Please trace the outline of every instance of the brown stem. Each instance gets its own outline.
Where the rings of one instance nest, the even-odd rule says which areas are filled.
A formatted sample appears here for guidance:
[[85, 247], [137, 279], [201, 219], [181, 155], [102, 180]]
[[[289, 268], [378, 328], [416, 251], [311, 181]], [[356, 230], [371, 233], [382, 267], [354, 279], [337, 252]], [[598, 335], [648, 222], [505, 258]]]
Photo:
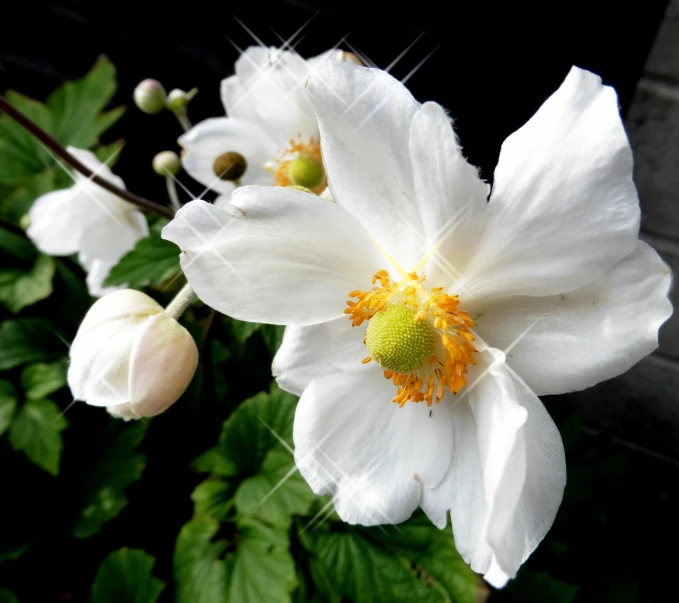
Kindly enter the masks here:
[[98, 176], [69, 153], [65, 147], [26, 116], [11, 105], [4, 97], [0, 96], [0, 109], [35, 137], [44, 145], [51, 150], [77, 171], [84, 175], [103, 188], [139, 207], [148, 210], [168, 219], [172, 219], [174, 214], [169, 208], [142, 197], [136, 195], [126, 190], [119, 188]]
[[10, 232], [23, 238], [27, 238], [25, 231], [17, 225], [5, 219], [0, 217], [0, 228]]

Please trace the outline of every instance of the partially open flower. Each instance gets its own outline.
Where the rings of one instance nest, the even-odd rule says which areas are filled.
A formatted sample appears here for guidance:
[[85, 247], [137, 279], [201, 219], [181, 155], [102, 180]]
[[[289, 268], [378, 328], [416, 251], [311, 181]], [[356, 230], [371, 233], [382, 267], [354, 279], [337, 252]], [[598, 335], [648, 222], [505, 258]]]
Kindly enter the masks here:
[[150, 297], [138, 291], [126, 289], [114, 292], [98, 300], [87, 313], [71, 346], [68, 382], [75, 399], [84, 401], [91, 405], [106, 407], [110, 414], [127, 420], [155, 416], [167, 410], [186, 390], [197, 368], [198, 352], [195, 342], [187, 330]]

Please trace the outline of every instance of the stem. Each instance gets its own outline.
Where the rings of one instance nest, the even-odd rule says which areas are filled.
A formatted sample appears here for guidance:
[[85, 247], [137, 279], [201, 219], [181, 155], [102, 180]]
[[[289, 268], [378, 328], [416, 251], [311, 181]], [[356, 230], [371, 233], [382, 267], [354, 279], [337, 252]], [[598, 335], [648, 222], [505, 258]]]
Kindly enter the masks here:
[[168, 208], [145, 198], [136, 195], [126, 190], [121, 189], [104, 179], [98, 176], [74, 157], [55, 139], [22, 113], [0, 96], [0, 109], [35, 137], [46, 147], [51, 150], [73, 168], [103, 188], [135, 205], [169, 219], [173, 217], [172, 211]]
[[178, 211], [182, 206], [182, 205], [179, 199], [177, 190], [175, 182], [173, 176], [167, 174], [166, 179], [166, 185], [168, 194], [171, 204], [175, 211]]
[[19, 226], [5, 219], [0, 217], [0, 228], [1, 228], [23, 238], [27, 238], [25, 231]]
[[192, 124], [188, 117], [187, 111], [180, 112], [179, 110], [175, 114], [181, 126], [186, 133], [192, 128]]
[[165, 312], [175, 319], [178, 319], [185, 311], [191, 303], [197, 297], [189, 284], [186, 284], [165, 309]]

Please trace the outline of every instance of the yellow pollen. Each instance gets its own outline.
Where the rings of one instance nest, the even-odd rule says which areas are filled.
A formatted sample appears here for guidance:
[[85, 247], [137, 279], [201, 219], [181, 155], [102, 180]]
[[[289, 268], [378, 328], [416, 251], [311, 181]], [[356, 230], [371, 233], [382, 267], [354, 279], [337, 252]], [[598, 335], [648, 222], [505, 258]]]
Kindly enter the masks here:
[[384, 377], [391, 380], [398, 389], [393, 401], [402, 407], [408, 402], [426, 402], [428, 406], [441, 401], [446, 388], [455, 395], [466, 383], [467, 364], [475, 364], [472, 328], [474, 324], [468, 313], [459, 308], [459, 297], [444, 293], [441, 287], [426, 289], [422, 284], [425, 279], [412, 272], [401, 281], [393, 282], [386, 270], [379, 270], [373, 277], [371, 291], [354, 290], [350, 293], [345, 312], [356, 327], [369, 320], [365, 343], [371, 355], [363, 359], [364, 364], [374, 359], [384, 370]]
[[296, 166], [295, 160], [300, 159], [307, 163], [315, 162], [317, 166], [320, 166], [320, 181], [313, 186], [302, 185], [319, 195], [326, 188], [327, 184], [327, 180], [322, 169], [322, 161], [320, 143], [312, 136], [306, 143], [301, 140], [301, 136], [297, 136], [299, 138], [290, 140], [290, 146], [280, 154], [278, 159], [269, 169], [274, 172], [274, 186], [289, 186], [302, 184], [299, 182], [294, 182], [291, 175], [291, 171], [295, 173], [291, 168]]

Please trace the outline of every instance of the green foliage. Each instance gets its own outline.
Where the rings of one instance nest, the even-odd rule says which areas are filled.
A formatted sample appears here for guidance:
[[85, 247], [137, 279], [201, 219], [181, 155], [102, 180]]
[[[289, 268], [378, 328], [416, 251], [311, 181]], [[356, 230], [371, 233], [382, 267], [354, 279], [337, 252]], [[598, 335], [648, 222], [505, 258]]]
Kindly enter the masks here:
[[140, 422], [120, 425], [111, 438], [105, 439], [99, 456], [95, 457], [95, 461], [86, 473], [83, 483], [84, 489], [78, 506], [80, 510], [73, 529], [73, 536], [77, 538], [86, 538], [98, 532], [104, 523], [116, 517], [129, 502], [124, 490], [132, 483], [139, 479], [146, 465], [145, 456], [136, 451], [145, 434], [145, 425]]
[[10, 427], [17, 405], [17, 397], [15, 389], [9, 381], [0, 380], [0, 436]]
[[49, 363], [37, 363], [26, 366], [21, 372], [20, 381], [25, 394], [26, 398], [33, 400], [43, 398], [57, 391], [66, 385], [66, 366], [64, 362]]
[[38, 318], [18, 318], [20, 319], [4, 321], [0, 326], [0, 370], [5, 370], [28, 363], [46, 361], [52, 361], [62, 357], [67, 350], [66, 344], [58, 337], [56, 326], [47, 320]]
[[124, 286], [137, 288], [152, 284], [160, 283], [176, 275], [179, 271], [179, 249], [175, 244], [160, 238], [160, 235], [153, 235], [139, 240], [134, 248], [122, 257], [118, 264], [111, 270], [105, 282], [106, 286]]
[[68, 423], [56, 404], [49, 400], [29, 400], [20, 409], [11, 425], [9, 436], [9, 442], [15, 450], [23, 451], [31, 461], [55, 476], [59, 473], [59, 463], [63, 444], [60, 432], [66, 428]]
[[0, 300], [12, 313], [17, 313], [25, 307], [29, 306], [49, 296], [52, 292], [52, 281], [55, 271], [55, 262], [51, 257], [41, 254], [30, 269], [0, 269]]
[[92, 586], [90, 599], [91, 603], [155, 603], [166, 585], [151, 574], [155, 559], [142, 550], [136, 549], [123, 548], [112, 553], [103, 560], [97, 572]]
[[0, 603], [18, 603], [18, 600], [14, 594], [9, 590], [0, 587]]

